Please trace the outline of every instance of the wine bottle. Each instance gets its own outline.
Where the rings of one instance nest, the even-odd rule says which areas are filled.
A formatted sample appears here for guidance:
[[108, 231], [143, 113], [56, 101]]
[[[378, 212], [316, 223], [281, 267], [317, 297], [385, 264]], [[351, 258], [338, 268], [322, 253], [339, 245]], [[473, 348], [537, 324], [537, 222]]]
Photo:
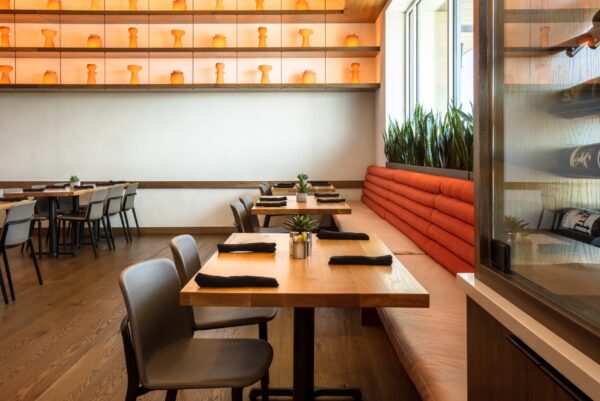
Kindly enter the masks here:
[[596, 211], [587, 209], [571, 208], [572, 209], [567, 209], [563, 212], [560, 224], [560, 229], [572, 231], [582, 234], [591, 238], [600, 237], [600, 211]]
[[600, 76], [567, 89], [560, 91], [557, 100], [550, 110], [554, 114], [567, 118], [576, 118], [595, 115], [596, 116], [600, 114]]
[[600, 143], [567, 149], [560, 152], [560, 161], [557, 167], [559, 174], [563, 175], [581, 177], [600, 177]]

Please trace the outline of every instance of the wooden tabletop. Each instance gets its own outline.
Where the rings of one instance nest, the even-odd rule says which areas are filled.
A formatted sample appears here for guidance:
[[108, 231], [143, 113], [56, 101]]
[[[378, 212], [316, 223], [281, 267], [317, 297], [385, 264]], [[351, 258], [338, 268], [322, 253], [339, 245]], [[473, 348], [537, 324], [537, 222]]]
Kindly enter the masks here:
[[4, 197], [8, 198], [31, 197], [39, 198], [44, 197], [69, 197], [85, 195], [95, 191], [97, 189], [84, 189], [72, 190], [68, 187], [64, 189], [47, 189], [43, 191], [29, 191], [28, 192], [26, 188], [23, 192], [15, 192], [5, 193]]
[[229, 236], [228, 243], [262, 242], [276, 242], [277, 250], [274, 254], [262, 253], [215, 253], [202, 268], [203, 273], [226, 276], [237, 275], [251, 275], [275, 277], [279, 283], [278, 288], [200, 288], [193, 279], [183, 288], [180, 294], [181, 305], [196, 306], [233, 306], [248, 307], [255, 306], [308, 307], [429, 307], [429, 294], [394, 255], [393, 266], [332, 266], [328, 264], [329, 258], [335, 255], [364, 255], [369, 256], [392, 255], [392, 253], [378, 237], [370, 233], [370, 241], [320, 240], [314, 236], [312, 255], [306, 259], [292, 259], [289, 254], [289, 234], [256, 234], [236, 233]]
[[337, 203], [318, 203], [315, 197], [310, 194], [307, 198], [307, 202], [296, 202], [296, 196], [287, 196], [287, 206], [277, 207], [260, 207], [255, 205], [250, 212], [255, 215], [285, 215], [308, 214], [351, 214], [351, 208], [347, 202]]
[[[271, 189], [272, 195], [277, 196], [287, 195], [294, 194], [297, 192], [296, 188], [278, 188], [274, 186]], [[310, 192], [308, 193], [313, 194], [316, 192], [325, 192], [330, 193], [336, 191], [336, 188], [332, 185], [327, 186], [312, 186]]]

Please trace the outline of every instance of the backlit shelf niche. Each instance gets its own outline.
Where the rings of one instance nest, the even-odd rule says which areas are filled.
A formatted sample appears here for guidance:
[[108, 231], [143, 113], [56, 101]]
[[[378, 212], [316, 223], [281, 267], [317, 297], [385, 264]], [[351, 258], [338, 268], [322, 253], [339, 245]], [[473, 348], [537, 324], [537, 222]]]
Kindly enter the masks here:
[[[0, 90], [51, 90], [94, 90], [103, 89], [126, 90], [170, 89], [225, 90], [355, 90], [359, 91], [376, 90], [379, 86], [378, 67], [380, 50], [373, 21], [342, 22], [338, 17], [332, 23], [330, 18], [343, 16], [344, 0], [308, 0], [308, 10], [296, 9], [296, 0], [265, 0], [260, 11], [256, 1], [230, 1], [186, 0], [185, 8], [180, 0], [137, 0], [136, 10], [129, 10], [130, 0], [63, 0], [57, 5], [58, 0], [0, 0], [0, 27], [6, 27], [0, 49], [0, 66], [0, 72], [4, 72]], [[270, 66], [268, 83], [263, 76], [264, 65]], [[137, 84], [132, 84], [133, 75], [137, 76]], [[223, 35], [225, 43], [219, 38], [215, 35]]]

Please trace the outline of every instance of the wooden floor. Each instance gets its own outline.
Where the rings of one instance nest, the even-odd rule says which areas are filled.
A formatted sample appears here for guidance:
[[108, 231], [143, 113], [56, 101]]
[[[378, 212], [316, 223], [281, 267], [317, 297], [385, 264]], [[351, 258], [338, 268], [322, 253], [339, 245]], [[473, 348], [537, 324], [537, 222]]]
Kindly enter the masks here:
[[[128, 245], [119, 237], [116, 251], [110, 252], [104, 246], [98, 259], [94, 259], [90, 249], [83, 249], [77, 257], [44, 258], [40, 263], [45, 282], [43, 287], [38, 286], [30, 260], [15, 249], [9, 251], [17, 298], [16, 302], [0, 307], [0, 400], [115, 401], [124, 399], [126, 380], [119, 324], [125, 312], [118, 284], [118, 273], [130, 264], [151, 258], [170, 257], [167, 236], [146, 236]], [[318, 309], [316, 316], [316, 365], [315, 380], [317, 384], [340, 386], [360, 386], [366, 401], [418, 401], [419, 397], [396, 358], [382, 327], [360, 327], [358, 309]], [[292, 310], [282, 309], [269, 327], [270, 340], [276, 352], [271, 369], [272, 386], [289, 386], [291, 382]], [[177, 400], [230, 400], [229, 392], [224, 390], [210, 391], [194, 391], [180, 392]], [[198, 333], [198, 337], [257, 337], [255, 326]], [[198, 236], [203, 261], [214, 251], [216, 243], [224, 240], [224, 236]], [[139, 400], [163, 400], [165, 393], [154, 391]]]

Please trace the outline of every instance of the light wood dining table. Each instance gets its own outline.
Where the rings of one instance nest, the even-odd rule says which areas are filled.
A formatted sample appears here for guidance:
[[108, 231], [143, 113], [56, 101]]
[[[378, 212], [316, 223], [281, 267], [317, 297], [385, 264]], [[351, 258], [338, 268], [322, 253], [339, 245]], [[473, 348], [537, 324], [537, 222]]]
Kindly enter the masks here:
[[[394, 255], [393, 266], [339, 265], [328, 265], [330, 257], [337, 255], [357, 255], [370, 256], [393, 255], [383, 242], [375, 235], [371, 234], [368, 241], [348, 240], [325, 240], [313, 239], [312, 255], [305, 259], [294, 259], [289, 256], [289, 234], [253, 234], [237, 233], [230, 236], [226, 243], [276, 242], [276, 253], [216, 253], [202, 268], [202, 273], [223, 276], [244, 275], [275, 277], [280, 285], [274, 288], [200, 288], [193, 279], [180, 291], [180, 303], [185, 306], [272, 307], [294, 307], [293, 389], [269, 389], [272, 396], [292, 396], [295, 401], [309, 401], [319, 397], [332, 396], [350, 397], [357, 401], [363, 399], [359, 388], [314, 388], [314, 358], [315, 308], [323, 307], [332, 308], [362, 307], [366, 308], [387, 307], [425, 308], [429, 306], [429, 294]], [[259, 395], [258, 389], [252, 389], [250, 399], [256, 399]], [[345, 359], [340, 355], [340, 364]]]
[[[273, 186], [272, 185], [271, 190], [272, 195], [277, 196], [282, 196], [296, 194], [297, 191], [295, 187], [291, 188], [284, 188]], [[332, 185], [326, 186], [312, 186], [308, 194], [320, 193], [318, 192], [327, 193], [331, 193], [336, 192], [336, 188]]]
[[12, 206], [28, 202], [27, 200], [22, 200], [24, 201], [0, 201], [0, 210], [7, 210], [11, 208]]
[[258, 215], [285, 215], [310, 214], [314, 215], [351, 214], [352, 208], [347, 202], [333, 203], [319, 203], [315, 196], [309, 195], [307, 198], [307, 202], [297, 202], [296, 196], [287, 196], [287, 206], [272, 207], [258, 206], [255, 204], [251, 210], [251, 214]]

